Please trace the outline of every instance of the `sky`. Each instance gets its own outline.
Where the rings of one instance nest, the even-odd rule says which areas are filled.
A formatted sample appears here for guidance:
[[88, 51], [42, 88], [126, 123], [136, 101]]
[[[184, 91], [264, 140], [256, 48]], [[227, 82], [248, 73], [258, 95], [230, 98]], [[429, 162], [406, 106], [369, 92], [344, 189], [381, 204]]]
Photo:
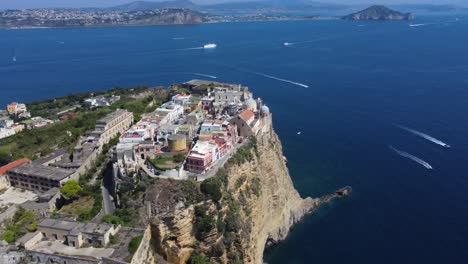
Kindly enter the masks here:
[[[29, 8], [52, 7], [107, 7], [131, 2], [135, 0], [0, 0], [0, 9], [14, 9]], [[468, 3], [468, 0], [314, 0], [317, 2], [329, 2], [347, 4], [365, 3], [374, 4], [395, 4], [399, 3], [416, 4], [420, 3], [439, 4], [459, 4], [464, 5]], [[207, 4], [223, 2], [231, 2], [250, 1], [248, 0], [193, 0], [193, 2], [200, 4]]]

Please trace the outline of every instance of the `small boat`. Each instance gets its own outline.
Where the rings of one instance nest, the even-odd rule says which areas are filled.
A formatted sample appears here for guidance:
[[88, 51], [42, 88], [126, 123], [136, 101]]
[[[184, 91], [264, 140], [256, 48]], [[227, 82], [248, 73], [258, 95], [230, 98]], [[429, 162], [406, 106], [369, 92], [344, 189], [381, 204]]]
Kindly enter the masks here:
[[15, 55], [12, 59], [13, 62], [16, 62], [17, 60], [16, 56]]
[[288, 46], [292, 44], [293, 43], [286, 42], [282, 44], [285, 46]]
[[297, 132], [297, 135], [301, 135], [303, 133], [301, 132]]
[[217, 48], [217, 44], [213, 43], [210, 43], [206, 44], [202, 47], [205, 49], [213, 49]]

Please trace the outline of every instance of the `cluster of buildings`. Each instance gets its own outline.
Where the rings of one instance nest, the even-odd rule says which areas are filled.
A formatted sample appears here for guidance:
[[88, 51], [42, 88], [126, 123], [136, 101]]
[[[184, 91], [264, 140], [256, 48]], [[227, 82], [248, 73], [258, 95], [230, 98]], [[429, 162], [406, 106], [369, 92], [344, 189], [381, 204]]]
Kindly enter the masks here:
[[[32, 117], [31, 119], [31, 114], [27, 110], [26, 104], [21, 103], [13, 102], [10, 104], [8, 104], [6, 110], [0, 110], [0, 139], [11, 136], [22, 131], [27, 128], [27, 129], [31, 129], [40, 128], [48, 125], [54, 123], [54, 121], [40, 117]], [[23, 121], [15, 122], [14, 119], [19, 119]]]
[[84, 105], [90, 107], [100, 107], [109, 106], [119, 101], [120, 100], [120, 96], [110, 95], [112, 96], [99, 96], [88, 98], [84, 100]]
[[110, 25], [131, 24], [149, 17], [162, 15], [172, 11], [173, 9], [146, 10], [124, 11], [114, 10], [72, 9], [23, 9], [19, 10], [6, 10], [0, 11], [0, 16], [3, 20], [0, 20], [0, 26], [11, 27], [29, 27], [62, 26], [82, 26], [105, 25]]
[[[116, 148], [114, 160], [118, 168], [118, 175], [128, 175], [145, 166], [154, 174], [177, 178], [186, 178], [192, 175], [206, 174], [220, 162], [225, 162], [230, 155], [242, 144], [244, 138], [255, 136], [263, 129], [271, 125], [271, 117], [268, 107], [262, 103], [261, 99], [255, 100], [247, 87], [238, 84], [216, 83], [200, 80], [192, 80], [181, 85], [188, 93], [172, 92], [171, 100], [157, 108], [154, 112], [143, 115], [142, 119], [121, 135], [120, 142]], [[162, 156], [166, 157], [181, 154], [185, 156], [184, 162], [176, 169], [169, 171], [157, 171], [148, 160]]]
[[91, 168], [93, 162], [101, 151], [103, 145], [107, 144], [113, 137], [125, 131], [133, 122], [133, 113], [119, 109], [109, 114], [105, 117], [97, 121], [95, 129], [80, 138], [78, 143], [74, 148], [71, 154], [65, 149], [60, 149], [48, 155], [33, 161], [26, 159], [19, 160], [6, 165], [0, 168], [0, 182], [8, 182], [7, 186], [38, 192], [46, 192], [54, 188], [59, 188], [70, 179], [78, 180], [79, 176], [83, 174]]
[[[64, 149], [59, 149], [51, 154], [32, 161], [26, 158], [15, 161], [0, 168], [0, 221], [11, 218], [19, 207], [35, 212], [41, 215], [36, 231], [28, 233], [22, 237], [13, 245], [7, 245], [0, 241], [0, 262], [11, 263], [61, 263], [99, 264], [134, 263], [145, 263], [150, 241], [150, 229], [125, 228], [118, 225], [79, 222], [71, 220], [49, 218], [50, 214], [58, 208], [57, 204], [61, 203], [60, 187], [70, 179], [78, 180], [79, 176], [91, 169], [103, 146], [116, 136], [127, 131], [134, 121], [132, 112], [119, 109], [98, 120], [94, 129], [83, 135], [71, 153]], [[133, 254], [128, 249], [130, 242], [137, 237], [142, 237], [141, 243]], [[8, 199], [15, 202], [5, 204]], [[4, 197], [9, 194], [13, 197]], [[31, 196], [28, 201], [27, 195]]]
[[17, 123], [12, 119], [21, 119], [30, 118], [31, 116], [27, 109], [26, 105], [21, 103], [13, 102], [10, 104], [8, 104], [6, 110], [0, 110], [0, 139], [8, 137], [20, 132], [26, 128], [25, 124]]
[[[126, 228], [119, 225], [91, 223], [85, 223], [73, 221], [66, 221], [48, 218], [43, 218], [38, 222], [36, 231], [29, 233], [18, 239], [14, 246], [8, 245], [0, 242], [0, 263], [57, 263], [64, 264], [68, 263], [83, 264], [123, 264], [127, 263], [134, 264], [145, 263], [150, 242], [150, 229], [140, 229]], [[132, 240], [141, 236], [141, 243], [134, 249], [136, 250], [133, 254], [129, 252], [128, 247]]]

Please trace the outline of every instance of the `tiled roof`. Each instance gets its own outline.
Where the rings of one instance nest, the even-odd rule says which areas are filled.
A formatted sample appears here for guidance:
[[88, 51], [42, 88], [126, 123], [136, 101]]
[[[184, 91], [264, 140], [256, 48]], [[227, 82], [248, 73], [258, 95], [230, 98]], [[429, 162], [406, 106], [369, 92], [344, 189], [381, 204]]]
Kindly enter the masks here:
[[31, 162], [31, 160], [27, 158], [24, 158], [17, 160], [6, 165], [2, 167], [0, 167], [0, 175], [4, 174], [9, 170], [22, 164]]
[[255, 115], [253, 111], [249, 110], [246, 110], [239, 114], [239, 116], [245, 121], [247, 121], [251, 119]]

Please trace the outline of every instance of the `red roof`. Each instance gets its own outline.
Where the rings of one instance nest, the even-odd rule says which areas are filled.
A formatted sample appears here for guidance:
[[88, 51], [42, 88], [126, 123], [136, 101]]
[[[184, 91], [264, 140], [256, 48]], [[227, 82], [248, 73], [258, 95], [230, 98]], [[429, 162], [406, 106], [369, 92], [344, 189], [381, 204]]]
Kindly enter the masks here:
[[5, 174], [7, 171], [25, 163], [27, 163], [31, 162], [31, 160], [27, 158], [23, 158], [18, 160], [17, 160], [6, 165], [2, 167], [0, 167], [0, 175]]
[[239, 115], [243, 120], [247, 121], [251, 119], [255, 115], [253, 111], [249, 110], [246, 110], [239, 114]]

